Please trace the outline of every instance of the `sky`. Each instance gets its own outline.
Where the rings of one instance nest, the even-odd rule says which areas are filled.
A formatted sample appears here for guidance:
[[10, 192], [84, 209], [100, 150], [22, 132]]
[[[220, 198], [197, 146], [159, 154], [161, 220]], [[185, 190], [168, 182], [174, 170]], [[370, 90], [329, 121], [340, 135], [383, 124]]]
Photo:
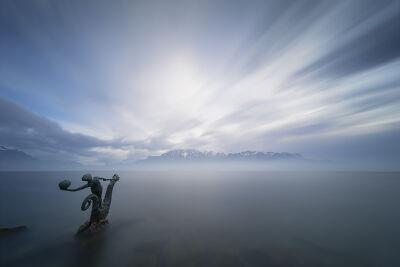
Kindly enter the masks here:
[[72, 1], [25, 1], [2, 0], [0, 6], [0, 145], [22, 150], [39, 159], [63, 159], [87, 165], [110, 165], [120, 162], [131, 162], [174, 149], [188, 148], [229, 153], [250, 150], [300, 153], [306, 158], [381, 165], [398, 163], [400, 159], [400, 1], [355, 1], [266, 1]]

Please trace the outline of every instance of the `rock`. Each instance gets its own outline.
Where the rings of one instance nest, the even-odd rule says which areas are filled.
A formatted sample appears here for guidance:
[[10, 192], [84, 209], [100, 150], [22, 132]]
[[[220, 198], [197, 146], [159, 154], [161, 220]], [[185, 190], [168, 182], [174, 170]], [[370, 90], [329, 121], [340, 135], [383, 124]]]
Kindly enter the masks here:
[[0, 228], [0, 236], [1, 236], [12, 233], [23, 231], [28, 229], [28, 227], [26, 225], [22, 225], [20, 226], [8, 228]]

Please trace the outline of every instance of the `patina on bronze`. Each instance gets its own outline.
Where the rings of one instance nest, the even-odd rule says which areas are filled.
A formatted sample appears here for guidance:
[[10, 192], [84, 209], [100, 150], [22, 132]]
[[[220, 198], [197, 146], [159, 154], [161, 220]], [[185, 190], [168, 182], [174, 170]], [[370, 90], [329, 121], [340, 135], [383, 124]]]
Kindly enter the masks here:
[[[86, 210], [92, 205], [92, 209], [91, 213], [90, 220], [84, 223], [78, 230], [77, 234], [89, 233], [93, 233], [101, 230], [104, 226], [108, 224], [107, 216], [110, 208], [113, 188], [115, 184], [119, 179], [119, 176], [115, 173], [111, 179], [99, 177], [92, 177], [90, 173], [83, 175], [82, 180], [88, 183], [80, 187], [73, 189], [69, 189], [71, 182], [68, 180], [64, 180], [59, 183], [60, 190], [69, 191], [78, 191], [90, 187], [92, 194], [88, 195], [84, 200], [81, 207], [82, 212]], [[110, 181], [107, 187], [106, 194], [105, 192], [104, 200], [102, 200], [102, 186], [100, 180], [106, 181]]]

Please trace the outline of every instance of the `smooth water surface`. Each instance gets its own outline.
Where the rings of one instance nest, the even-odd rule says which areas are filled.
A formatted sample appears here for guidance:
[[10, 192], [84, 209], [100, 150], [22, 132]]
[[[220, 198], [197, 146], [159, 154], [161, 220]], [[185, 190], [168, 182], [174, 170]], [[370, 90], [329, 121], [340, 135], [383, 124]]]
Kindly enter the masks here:
[[[89, 237], [75, 238], [74, 234], [79, 226], [90, 217], [90, 209], [84, 213], [80, 209], [83, 199], [90, 193], [89, 189], [77, 192], [66, 192], [58, 190], [58, 182], [66, 178], [72, 181], [71, 187], [77, 187], [83, 183], [80, 179], [84, 172], [0, 172], [0, 228], [26, 224], [29, 230], [0, 236], [0, 266], [199, 266], [400, 266], [400, 173], [322, 172], [194, 172], [182, 171], [178, 172], [120, 172], [121, 179], [114, 188], [113, 198], [108, 219], [110, 223], [105, 231]], [[91, 172], [95, 175], [111, 178], [112, 172]], [[102, 182], [104, 195], [107, 182]]]

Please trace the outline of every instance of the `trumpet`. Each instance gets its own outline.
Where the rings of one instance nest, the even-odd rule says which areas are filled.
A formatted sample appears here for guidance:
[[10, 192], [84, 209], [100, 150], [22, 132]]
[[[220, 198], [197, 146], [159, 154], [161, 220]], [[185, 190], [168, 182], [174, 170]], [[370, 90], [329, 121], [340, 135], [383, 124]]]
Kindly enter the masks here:
[[107, 178], [99, 177], [95, 176], [94, 179], [96, 179], [104, 181], [110, 181], [114, 179], [112, 178]]
[[93, 178], [97, 178], [98, 180], [107, 181], [112, 181], [116, 180], [117, 181], [119, 180], [119, 176], [116, 174], [114, 174], [112, 178], [108, 178], [98, 177], [97, 176]]

